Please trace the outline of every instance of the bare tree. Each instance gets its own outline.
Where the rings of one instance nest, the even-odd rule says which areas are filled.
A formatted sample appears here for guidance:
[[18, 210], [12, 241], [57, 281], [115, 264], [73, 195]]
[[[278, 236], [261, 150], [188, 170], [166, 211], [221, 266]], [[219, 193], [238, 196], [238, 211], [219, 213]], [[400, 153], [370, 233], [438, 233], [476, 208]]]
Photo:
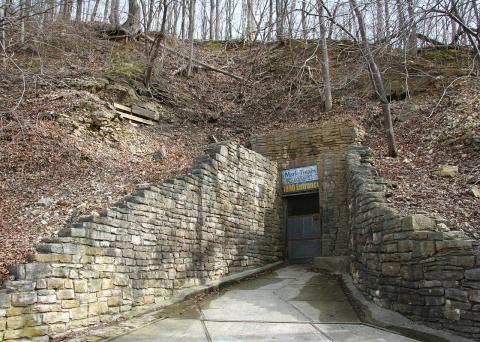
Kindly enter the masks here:
[[129, 6], [128, 7], [128, 11], [127, 20], [122, 24], [122, 28], [126, 30], [128, 34], [133, 36], [141, 32], [141, 19], [140, 8], [138, 0], [129, 0], [128, 2]]
[[90, 19], [91, 22], [95, 21], [97, 14], [100, 1], [101, 0], [95, 0], [94, 6]]
[[209, 39], [212, 40], [214, 39], [215, 35], [215, 3], [219, 1], [211, 0], [209, 0], [210, 6], [209, 25]]
[[83, 0], [76, 0], [76, 15], [75, 19], [78, 23], [79, 22], [82, 20], [83, 8]]
[[386, 94], [381, 73], [376, 63], [369, 44], [364, 21], [363, 16], [355, 0], [349, 0], [357, 20], [361, 41], [362, 53], [368, 65], [374, 90], [380, 102], [381, 102], [384, 119], [384, 128], [385, 128], [388, 146], [388, 154], [392, 157], [397, 157], [398, 153], [396, 145], [392, 119], [391, 115], [390, 104]]
[[120, 22], [119, 9], [119, 0], [111, 0], [111, 1], [110, 22], [115, 26], [119, 26]]
[[318, 0], [318, 5], [320, 28], [320, 40], [319, 40], [322, 57], [322, 68], [323, 90], [324, 110], [329, 112], [332, 108], [332, 98], [330, 78], [328, 49], [326, 35], [327, 37], [327, 29], [325, 21], [324, 10], [324, 6], [323, 0]]
[[415, 57], [417, 54], [417, 27], [414, 8], [413, 0], [407, 0], [407, 8], [409, 19], [408, 17], [409, 25], [408, 48], [408, 53], [411, 57]]
[[214, 38], [215, 40], [219, 40], [221, 35], [220, 24], [221, 19], [220, 18], [220, 0], [216, 0], [215, 3], [215, 33]]
[[189, 13], [189, 20], [188, 37], [190, 44], [190, 51], [188, 64], [187, 69], [187, 76], [190, 77], [192, 73], [193, 62], [194, 44], [195, 19], [196, 0], [190, 0]]
[[151, 80], [154, 69], [155, 62], [158, 56], [162, 43], [165, 39], [165, 35], [167, 16], [168, 5], [167, 0], [163, 0], [162, 16], [160, 32], [156, 35], [154, 40], [148, 53], [148, 57], [145, 71], [144, 80], [144, 85], [149, 89], [151, 85]]

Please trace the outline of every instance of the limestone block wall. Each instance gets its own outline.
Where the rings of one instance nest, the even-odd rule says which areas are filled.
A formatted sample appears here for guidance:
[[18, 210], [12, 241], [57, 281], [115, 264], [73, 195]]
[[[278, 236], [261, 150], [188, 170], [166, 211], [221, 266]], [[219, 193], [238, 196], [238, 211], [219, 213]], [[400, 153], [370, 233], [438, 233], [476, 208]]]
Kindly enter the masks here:
[[380, 306], [400, 312], [431, 327], [445, 329], [457, 334], [480, 340], [480, 247], [478, 241], [467, 240], [461, 232], [444, 230], [434, 219], [423, 215], [402, 216], [396, 210], [389, 208], [386, 199], [388, 184], [378, 176], [374, 168], [369, 162], [368, 150], [352, 145], [347, 152], [347, 178], [349, 186], [350, 226], [352, 230], [351, 245], [354, 260], [352, 264], [352, 276], [358, 288]]
[[38, 246], [38, 253], [32, 256], [32, 262], [14, 267], [15, 280], [6, 282], [0, 292], [0, 340], [11, 341], [25, 339], [36, 341], [48, 341], [52, 336], [86, 326], [112, 320], [123, 314], [154, 308], [180, 290], [234, 272], [276, 261], [282, 258], [284, 238], [280, 229], [279, 202], [277, 191], [277, 168], [275, 163], [252, 151], [234, 143], [222, 143], [210, 147], [207, 152], [186, 175], [161, 184], [149, 185], [121, 201], [116, 207], [106, 210], [96, 217], [87, 217], [81, 222], [61, 231], [58, 238], [47, 241]]
[[347, 190], [345, 178], [345, 155], [348, 145], [359, 142], [363, 137], [363, 133], [359, 128], [352, 125], [337, 123], [327, 123], [317, 127], [277, 132], [256, 137], [251, 140], [252, 149], [277, 162], [280, 170], [316, 164], [318, 168], [320, 184], [319, 195], [322, 236], [322, 255], [326, 256], [337, 255], [349, 255], [349, 238], [348, 219]]

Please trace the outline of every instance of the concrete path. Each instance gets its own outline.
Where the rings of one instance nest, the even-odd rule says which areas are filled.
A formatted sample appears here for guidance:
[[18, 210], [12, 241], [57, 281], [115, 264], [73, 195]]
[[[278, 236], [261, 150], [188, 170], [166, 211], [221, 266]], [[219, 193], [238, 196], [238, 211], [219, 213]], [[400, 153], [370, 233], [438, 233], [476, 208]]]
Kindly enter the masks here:
[[384, 342], [399, 342], [416, 341], [397, 334], [362, 324], [347, 299], [335, 277], [326, 273], [317, 273], [309, 271], [309, 267], [304, 265], [293, 265], [279, 269], [271, 274], [242, 282], [228, 288], [198, 304], [191, 300], [172, 306], [162, 312], [164, 319], [115, 339], [115, 342], [143, 341], [148, 342], [166, 341], [170, 342], [179, 341], [296, 341]]

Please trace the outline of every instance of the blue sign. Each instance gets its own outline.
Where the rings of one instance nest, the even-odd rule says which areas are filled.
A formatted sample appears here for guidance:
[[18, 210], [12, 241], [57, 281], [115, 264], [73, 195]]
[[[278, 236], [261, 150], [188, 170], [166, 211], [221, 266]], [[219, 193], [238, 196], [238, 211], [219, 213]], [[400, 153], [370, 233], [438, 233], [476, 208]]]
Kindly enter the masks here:
[[282, 173], [282, 180], [284, 194], [285, 193], [302, 191], [306, 191], [319, 188], [317, 164], [309, 166], [291, 169], [283, 170]]

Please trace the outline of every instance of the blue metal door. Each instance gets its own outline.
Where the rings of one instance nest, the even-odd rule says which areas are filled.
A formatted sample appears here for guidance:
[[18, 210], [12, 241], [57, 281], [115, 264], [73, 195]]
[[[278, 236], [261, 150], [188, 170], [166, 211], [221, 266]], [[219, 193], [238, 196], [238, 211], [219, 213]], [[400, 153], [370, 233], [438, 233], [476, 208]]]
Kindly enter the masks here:
[[304, 215], [288, 216], [287, 222], [288, 242], [288, 255], [290, 260], [311, 258], [321, 256], [321, 232], [319, 214], [310, 214], [308, 215]]

